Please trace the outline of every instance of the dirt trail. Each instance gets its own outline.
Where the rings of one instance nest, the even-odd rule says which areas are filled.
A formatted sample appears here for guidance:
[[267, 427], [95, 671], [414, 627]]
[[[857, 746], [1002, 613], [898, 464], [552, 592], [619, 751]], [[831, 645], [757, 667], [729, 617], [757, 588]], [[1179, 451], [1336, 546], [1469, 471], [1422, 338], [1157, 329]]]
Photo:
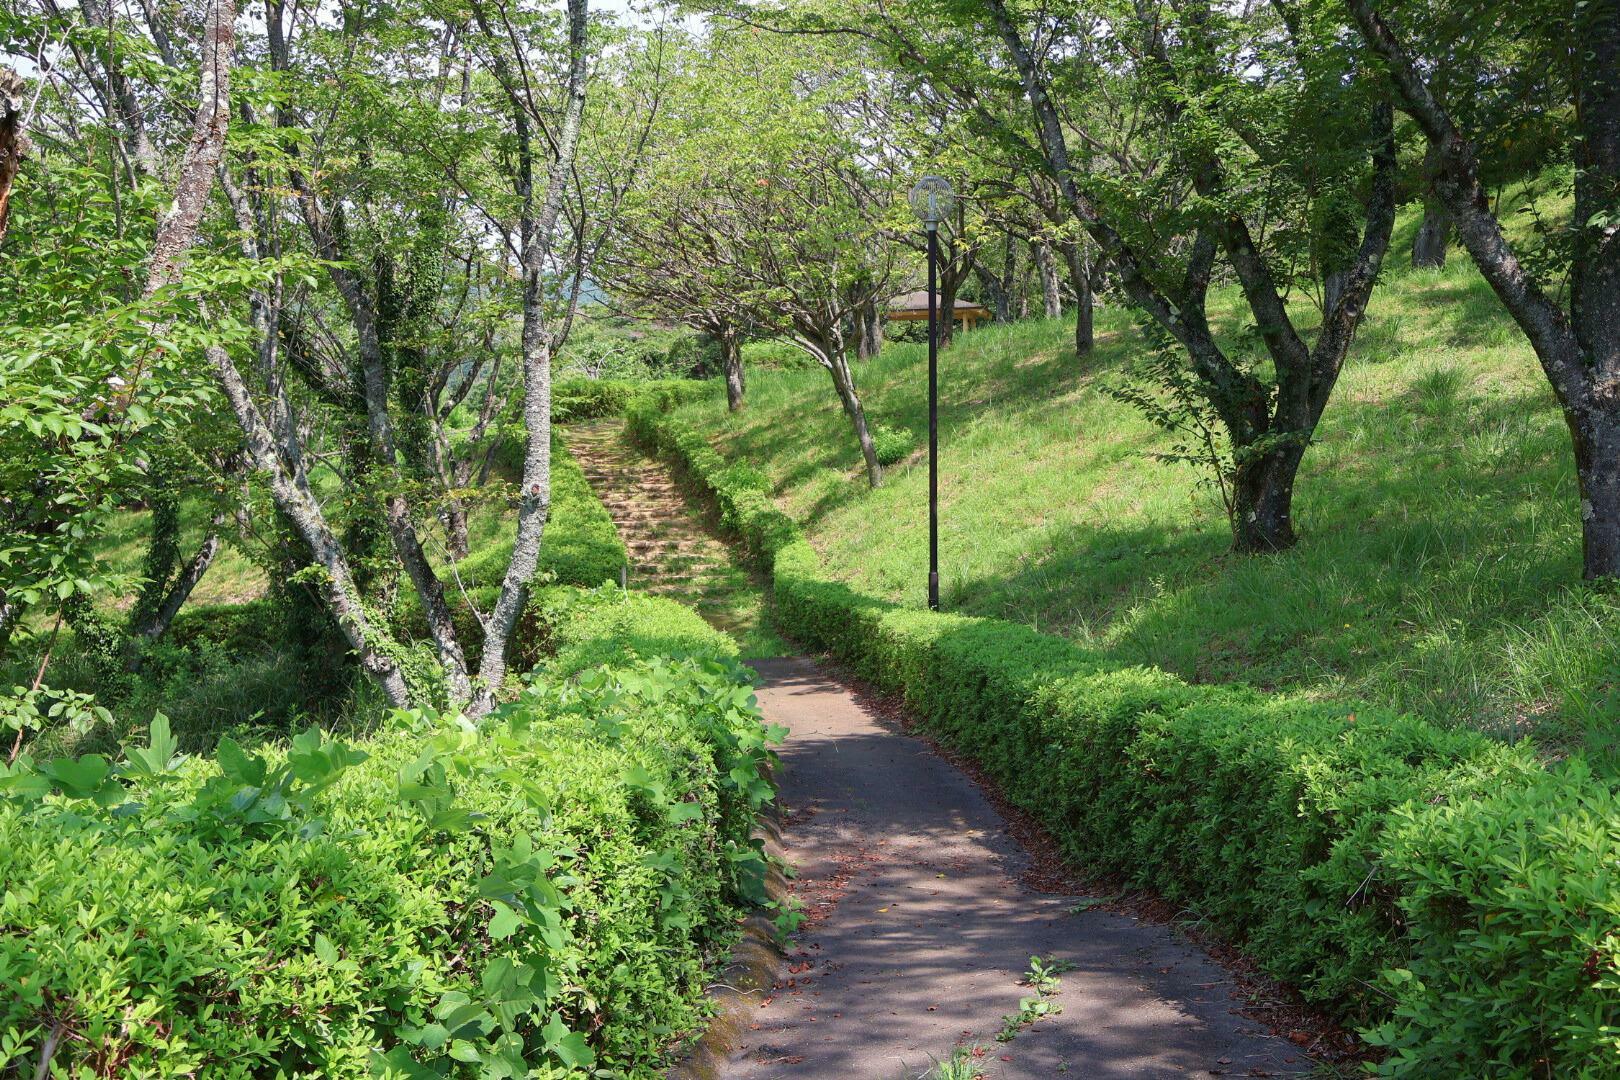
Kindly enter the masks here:
[[[964, 1046], [985, 1078], [1287, 1076], [1311, 1065], [1296, 1048], [1238, 1014], [1243, 995], [1224, 970], [1169, 928], [1105, 910], [1073, 910], [1080, 898], [1040, 892], [1022, 882], [1030, 858], [1012, 838], [1006, 822], [969, 778], [916, 739], [878, 718], [808, 658], [755, 660], [765, 716], [789, 729], [779, 776], [785, 810], [784, 846], [799, 874], [791, 886], [807, 917], [790, 950], [790, 966], [777, 988], [762, 999], [719, 1075], [727, 1080], [898, 1080], [921, 1077]], [[624, 443], [617, 423], [572, 427], [564, 436], [620, 528], [644, 587], [691, 603], [724, 628], [729, 618], [750, 633], [758, 626], [758, 588], [731, 564], [732, 553], [702, 523], [663, 468]], [[1021, 983], [1034, 955], [1065, 969], [1045, 1016], [1000, 1042], [1005, 1023], [1036, 991]]]

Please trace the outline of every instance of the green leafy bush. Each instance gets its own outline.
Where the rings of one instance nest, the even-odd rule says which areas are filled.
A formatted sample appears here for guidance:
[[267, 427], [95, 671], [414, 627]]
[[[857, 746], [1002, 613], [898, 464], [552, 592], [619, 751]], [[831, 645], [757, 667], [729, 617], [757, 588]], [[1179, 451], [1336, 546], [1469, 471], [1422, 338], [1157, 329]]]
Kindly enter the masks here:
[[817, 361], [804, 350], [789, 341], [774, 339], [744, 341], [741, 347], [741, 355], [744, 365], [748, 367], [776, 368], [788, 370], [808, 369], [817, 366]]
[[907, 458], [916, 446], [916, 438], [909, 429], [880, 422], [874, 425], [871, 433], [878, 461], [885, 466], [893, 465]]
[[[621, 415], [632, 398], [653, 388], [671, 404], [692, 400], [710, 391], [710, 385], [702, 381], [683, 379], [638, 380], [620, 379], [595, 379], [575, 377], [558, 380], [553, 387], [552, 402], [552, 418], [554, 423], [565, 423]], [[521, 440], [517, 452], [517, 465], [521, 465]]]
[[[536, 681], [520, 698], [480, 721], [397, 712], [385, 729], [349, 746], [310, 730], [285, 746], [252, 748], [222, 741], [215, 760], [180, 759], [163, 720], [117, 764], [96, 755], [0, 768], [0, 924], [25, 931], [0, 935], [0, 1063], [32, 1074], [45, 1056], [60, 1075], [505, 1076], [654, 1075], [668, 1050], [700, 1020], [705, 966], [731, 943], [739, 904], [759, 898], [764, 864], [750, 833], [757, 812], [770, 799], [768, 738], [740, 673], [704, 635], [688, 635], [683, 657], [620, 664]], [[685, 615], [669, 600], [622, 606], [608, 592], [556, 605], [553, 612], [591, 625], [556, 628], [571, 643], [636, 636], [644, 619], [681, 638]]]
[[1077, 862], [1114, 869], [1182, 904], [1242, 946], [1268, 970], [1367, 1029], [1368, 1039], [1391, 1050], [1379, 1071], [1390, 1076], [1614, 1076], [1620, 1068], [1620, 816], [1613, 786], [1578, 758], [1547, 765], [1528, 744], [1504, 745], [1472, 731], [1441, 729], [1415, 716], [1265, 695], [1242, 687], [1194, 687], [1160, 670], [1111, 666], [1067, 640], [996, 620], [898, 608], [828, 578], [815, 551], [762, 492], [740, 482], [700, 432], [638, 400], [629, 406], [630, 430], [715, 499], [724, 521], [772, 575], [777, 625], [804, 645], [832, 652], [876, 684], [898, 692], [940, 738], [979, 761], [1013, 801], [1042, 820]]

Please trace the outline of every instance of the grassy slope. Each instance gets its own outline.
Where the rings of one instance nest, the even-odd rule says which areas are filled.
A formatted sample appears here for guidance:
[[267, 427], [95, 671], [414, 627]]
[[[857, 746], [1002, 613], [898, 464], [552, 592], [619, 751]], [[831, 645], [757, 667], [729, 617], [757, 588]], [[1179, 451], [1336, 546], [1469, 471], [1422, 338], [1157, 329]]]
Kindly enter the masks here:
[[[1372, 700], [1503, 733], [1530, 729], [1573, 734], [1615, 707], [1610, 683], [1620, 649], [1614, 603], [1581, 587], [1576, 492], [1566, 430], [1530, 351], [1462, 252], [1441, 272], [1412, 272], [1404, 264], [1414, 222], [1406, 220], [1392, 252], [1392, 264], [1302, 471], [1295, 510], [1303, 541], [1296, 551], [1264, 558], [1233, 557], [1220, 501], [1191, 468], [1153, 460], [1169, 442], [1131, 409], [1101, 392], [1140, 341], [1125, 312], [1103, 311], [1098, 355], [1077, 365], [1065, 323], [1030, 321], [969, 334], [942, 357], [942, 580], [945, 606], [1065, 633], [1119, 661], [1157, 664], [1198, 681], [1236, 681]], [[834, 571], [866, 591], [914, 605], [923, 600], [926, 567], [925, 354], [919, 346], [893, 345], [858, 374], [871, 416], [916, 431], [919, 449], [877, 493], [865, 490], [851, 434], [822, 371], [758, 371], [750, 375], [748, 411], [733, 419], [713, 400], [686, 407], [729, 455], [765, 470], [784, 509], [802, 521]], [[1234, 289], [1215, 302], [1228, 340], [1245, 326]]]

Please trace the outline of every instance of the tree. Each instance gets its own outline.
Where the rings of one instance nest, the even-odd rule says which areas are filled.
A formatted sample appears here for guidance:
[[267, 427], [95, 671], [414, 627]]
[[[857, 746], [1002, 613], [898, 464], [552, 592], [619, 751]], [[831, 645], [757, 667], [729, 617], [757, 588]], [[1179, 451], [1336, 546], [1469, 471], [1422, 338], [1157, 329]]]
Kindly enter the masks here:
[[25, 105], [24, 100], [27, 89], [26, 81], [10, 68], [0, 67], [0, 244], [4, 241], [9, 222], [11, 190], [27, 146]]
[[[197, 36], [197, 94], [179, 151], [171, 156], [170, 139], [152, 135], [165, 110], [144, 107], [136, 117], [112, 104], [134, 100], [122, 68], [129, 35], [85, 9], [96, 34], [52, 6], [36, 18], [17, 13], [3, 25], [6, 40], [39, 57], [52, 34], [65, 37], [86, 79], [103, 93], [103, 114], [90, 112], [47, 71], [30, 93], [46, 110], [30, 126], [37, 153], [16, 165], [27, 197], [10, 202], [9, 257], [0, 263], [9, 340], [0, 367], [8, 398], [0, 414], [0, 459], [4, 460], [0, 528], [0, 643], [6, 642], [26, 610], [43, 603], [69, 615], [90, 610], [90, 598], [120, 583], [98, 558], [94, 544], [113, 511], [153, 489], [152, 464], [208, 415], [208, 392], [193, 358], [218, 334], [198, 318], [203, 297], [235, 287], [233, 271], [212, 263], [197, 271], [191, 253], [223, 149], [234, 48], [235, 4], [224, 0], [207, 5]], [[138, 142], [141, 151], [118, 168], [80, 159], [82, 149], [119, 151]], [[141, 626], [150, 636], [166, 626], [164, 597]], [[181, 580], [165, 584], [189, 592]]]
[[711, 120], [701, 96], [705, 85], [697, 74], [703, 58], [697, 44], [684, 36], [671, 39], [660, 33], [656, 68], [661, 79], [645, 112], [651, 118], [637, 172], [616, 204], [614, 228], [596, 263], [596, 279], [619, 300], [631, 302], [639, 315], [673, 320], [712, 337], [719, 349], [729, 411], [742, 410], [747, 386], [741, 351], [743, 339], [757, 329], [758, 320], [740, 281], [716, 250], [724, 238], [704, 226], [725, 212], [713, 205], [717, 194], [703, 184], [704, 174], [692, 170], [686, 141], [704, 136], [699, 127]]
[[[861, 317], [887, 298], [900, 256], [890, 240], [901, 206], [891, 170], [872, 160], [884, 141], [850, 120], [872, 112], [851, 107], [872, 86], [859, 78], [827, 74], [843, 67], [826, 61], [825, 45], [804, 40], [763, 42], [752, 31], [715, 30], [676, 81], [652, 159], [626, 203], [627, 231], [652, 241], [616, 254], [621, 278], [628, 260], [643, 275], [660, 276], [659, 263], [697, 278], [681, 290], [711, 308], [721, 299], [725, 321], [789, 339], [826, 371], [860, 448], [871, 486], [881, 484], [882, 473], [848, 356]], [[659, 239], [676, 245], [663, 251]]]
[[[1288, 4], [1228, 14], [1202, 5], [1139, 5], [1124, 11], [1087, 3], [1051, 9], [990, 0], [981, 8], [851, 3], [845, 29], [884, 44], [895, 61], [927, 78], [1010, 149], [1020, 147], [1050, 175], [1066, 213], [1095, 243], [1126, 297], [1178, 343], [1233, 448], [1234, 549], [1244, 552], [1275, 552], [1296, 543], [1292, 506], [1296, 473], [1358, 328], [1392, 232], [1395, 155], [1390, 108], [1381, 86], [1364, 72], [1321, 7]], [[1240, 282], [1273, 378], [1262, 378], [1252, 357], [1219, 341], [1209, 322], [1206, 297], [1220, 257]], [[1001, 119], [985, 102], [1011, 79], [1021, 88], [1033, 119], [1033, 139]], [[1295, 284], [1317, 289], [1323, 320], [1312, 341], [1294, 322], [1287, 299]], [[1124, 137], [1095, 121], [1121, 96], [1136, 104]], [[1258, 230], [1254, 224], [1284, 217], [1299, 223], [1294, 228]]]
[[[579, 273], [561, 303], [561, 327], [551, 326], [563, 203], [573, 185], [590, 60], [585, 0], [571, 0], [559, 26], [551, 11], [489, 4], [427, 9], [395, 35], [358, 35], [359, 26], [291, 23], [281, 0], [266, 0], [266, 55], [276, 85], [271, 123], [257, 125], [239, 182], [226, 185], [244, 256], [266, 266], [270, 287], [255, 290], [249, 305], [257, 371], [250, 381], [226, 347], [208, 355], [245, 436], [249, 460], [267, 482], [276, 507], [309, 552], [325, 602], [363, 669], [396, 705], [431, 700], [437, 688], [407, 681], [399, 646], [369, 593], [372, 564], [383, 565], [382, 588], [402, 572], [424, 613], [444, 696], [475, 715], [490, 709], [504, 680], [508, 651], [537, 566], [550, 494], [550, 360], [577, 298]], [[483, 355], [469, 367], [436, 321], [447, 306], [455, 327], [476, 287], [498, 292], [482, 268], [453, 275], [446, 266], [485, 260], [491, 239], [520, 277], [519, 395], [525, 447], [513, 551], [493, 611], [480, 614], [476, 671], [426, 547], [423, 529], [442, 506], [454, 536], [457, 478], [470, 473], [470, 458], [455, 463], [445, 453], [444, 419], [476, 384], [484, 389], [477, 436], [494, 421], [504, 395], [498, 359]], [[349, 536], [342, 537], [315, 491], [294, 379], [344, 431], [341, 476], [358, 506], [380, 505], [386, 536], [377, 537], [364, 513], [352, 515]], [[279, 255], [298, 236], [325, 276], [324, 283]], [[462, 83], [453, 123], [444, 123], [444, 97], [453, 71]], [[421, 63], [423, 39], [436, 42], [437, 70]], [[565, 67], [559, 82], [544, 68], [554, 62]]]
[[[1442, 42], [1412, 43], [1401, 29], [1402, 8], [1385, 17], [1367, 0], [1344, 0], [1367, 43], [1383, 61], [1402, 108], [1422, 130], [1430, 148], [1432, 192], [1451, 216], [1462, 244], [1533, 347], [1570, 429], [1581, 496], [1584, 577], [1592, 579], [1620, 576], [1620, 372], [1620, 5], [1610, 0], [1556, 9], [1498, 6], [1480, 26], [1483, 38], [1534, 71], [1550, 55], [1569, 65], [1565, 95], [1570, 108], [1564, 136], [1574, 163], [1574, 207], [1562, 252], [1554, 251], [1553, 268], [1568, 274], [1568, 300], [1550, 289], [1504, 232], [1483, 189], [1478, 128], [1464, 127], [1425, 71], [1423, 45], [1446, 48]], [[1432, 25], [1418, 16], [1415, 25]]]

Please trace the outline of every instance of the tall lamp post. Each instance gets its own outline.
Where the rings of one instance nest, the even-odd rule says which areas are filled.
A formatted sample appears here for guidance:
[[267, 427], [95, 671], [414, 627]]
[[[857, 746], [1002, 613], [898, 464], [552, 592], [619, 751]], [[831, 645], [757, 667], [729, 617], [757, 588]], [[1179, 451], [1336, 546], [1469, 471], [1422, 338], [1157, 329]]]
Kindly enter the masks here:
[[930, 610], [939, 610], [938, 519], [938, 384], [937, 371], [938, 331], [937, 288], [938, 232], [941, 221], [947, 220], [955, 202], [955, 195], [948, 181], [938, 175], [928, 175], [921, 178], [910, 192], [910, 206], [923, 225], [927, 236], [928, 287], [929, 513], [929, 551], [928, 606]]

